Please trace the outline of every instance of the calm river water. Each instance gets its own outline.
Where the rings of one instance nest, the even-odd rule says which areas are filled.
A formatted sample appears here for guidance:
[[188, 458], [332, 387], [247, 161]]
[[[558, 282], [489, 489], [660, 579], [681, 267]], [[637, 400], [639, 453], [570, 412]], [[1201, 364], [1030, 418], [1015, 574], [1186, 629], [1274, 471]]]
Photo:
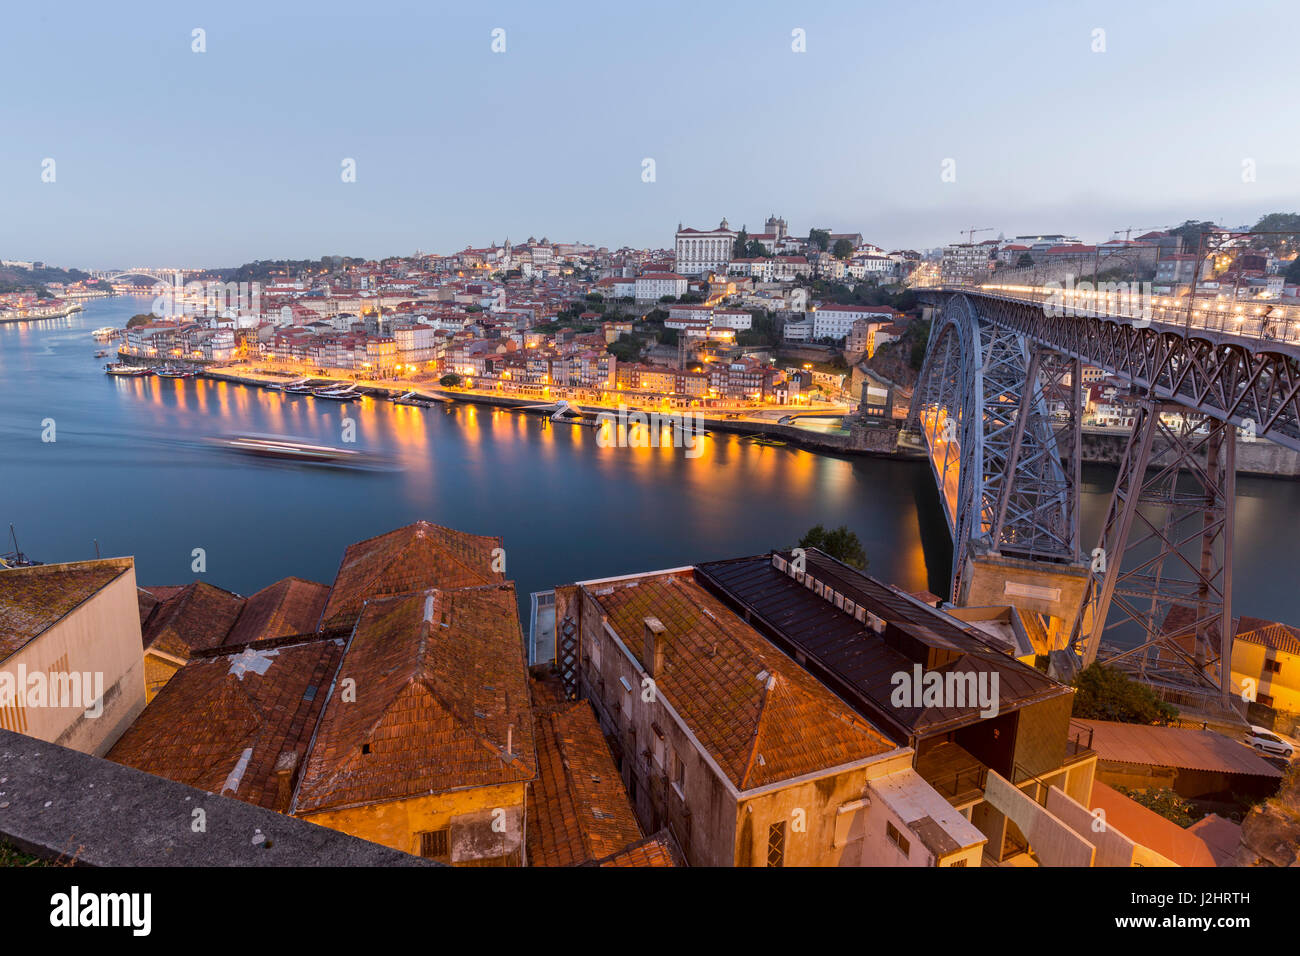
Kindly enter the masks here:
[[[550, 425], [521, 414], [470, 405], [419, 410], [366, 399], [345, 405], [204, 380], [123, 379], [105, 376], [91, 329], [122, 324], [151, 300], [117, 297], [92, 301], [70, 318], [0, 325], [0, 530], [14, 522], [24, 552], [47, 563], [93, 557], [96, 538], [102, 555], [134, 555], [141, 584], [172, 584], [192, 581], [192, 549], [205, 549], [209, 582], [245, 595], [287, 574], [331, 582], [346, 545], [419, 519], [504, 538], [508, 570], [522, 596], [555, 584], [749, 554], [792, 545], [812, 524], [849, 525], [862, 539], [873, 574], [904, 587], [945, 593], [952, 549], [925, 463], [818, 455], [788, 447], [763, 447], [719, 433], [694, 460], [675, 449], [599, 448], [594, 429]], [[1300, 624], [1300, 576], [1294, 572], [1300, 534], [1300, 482], [1241, 478], [1237, 510], [1236, 611]], [[278, 433], [338, 446], [344, 415], [356, 420], [357, 447], [392, 458], [391, 471], [350, 471], [243, 458], [209, 445], [206, 438], [237, 432]], [[1091, 548], [1103, 516], [1114, 469], [1085, 470], [1085, 540]], [[45, 419], [54, 419], [55, 442], [41, 441]]]

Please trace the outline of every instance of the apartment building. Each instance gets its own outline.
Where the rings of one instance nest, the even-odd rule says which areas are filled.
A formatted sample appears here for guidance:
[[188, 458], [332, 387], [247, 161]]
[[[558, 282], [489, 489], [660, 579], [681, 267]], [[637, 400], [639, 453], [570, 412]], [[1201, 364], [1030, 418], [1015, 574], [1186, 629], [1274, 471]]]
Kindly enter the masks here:
[[590, 701], [608, 738], [638, 819], [647, 833], [667, 828], [692, 866], [978, 865], [985, 838], [909, 766], [909, 754], [849, 708], [701, 586], [691, 568], [575, 584], [555, 590], [558, 652], [575, 663], [568, 673], [568, 692]]

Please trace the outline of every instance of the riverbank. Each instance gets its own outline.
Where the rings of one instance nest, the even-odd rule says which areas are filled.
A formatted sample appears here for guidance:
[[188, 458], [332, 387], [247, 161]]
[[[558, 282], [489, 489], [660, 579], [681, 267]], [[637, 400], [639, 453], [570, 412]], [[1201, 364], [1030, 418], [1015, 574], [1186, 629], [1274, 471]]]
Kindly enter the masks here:
[[[844, 434], [817, 432], [764, 419], [715, 417], [706, 410], [693, 409], [666, 412], [657, 407], [640, 408], [624, 404], [627, 411], [658, 415], [669, 426], [688, 413], [698, 426], [708, 430], [774, 440], [819, 454], [900, 458], [924, 458], [924, 453], [897, 445], [897, 431], [890, 427], [853, 423]], [[391, 399], [410, 392], [453, 402], [521, 411], [526, 414], [545, 415], [555, 408], [555, 403], [536, 398], [521, 398], [443, 387], [434, 387], [416, 382], [400, 384], [391, 381], [353, 378], [338, 370], [326, 371], [312, 379], [355, 385], [372, 397]], [[272, 373], [261, 370], [214, 367], [199, 373], [205, 378], [253, 387], [263, 387], [302, 377], [294, 373]], [[573, 402], [570, 406], [586, 415], [617, 414], [620, 406]]]
[[38, 321], [55, 318], [63, 318], [83, 310], [83, 305], [74, 303], [63, 308], [55, 310], [43, 310], [36, 314], [29, 313], [20, 315], [12, 312], [0, 312], [0, 323], [22, 322], [29, 321]]

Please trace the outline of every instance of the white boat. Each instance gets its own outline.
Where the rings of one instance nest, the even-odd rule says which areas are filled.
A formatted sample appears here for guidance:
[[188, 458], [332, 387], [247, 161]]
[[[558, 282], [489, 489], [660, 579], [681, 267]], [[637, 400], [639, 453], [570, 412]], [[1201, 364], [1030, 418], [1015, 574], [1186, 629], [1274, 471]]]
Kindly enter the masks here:
[[319, 398], [342, 401], [347, 401], [352, 399], [361, 397], [356, 385], [352, 384], [342, 388], [338, 387], [328, 388], [312, 392], [315, 397]]
[[93, 335], [97, 340], [106, 341], [115, 338], [119, 335], [119, 330], [111, 327], [103, 327], [98, 329], [94, 330]]

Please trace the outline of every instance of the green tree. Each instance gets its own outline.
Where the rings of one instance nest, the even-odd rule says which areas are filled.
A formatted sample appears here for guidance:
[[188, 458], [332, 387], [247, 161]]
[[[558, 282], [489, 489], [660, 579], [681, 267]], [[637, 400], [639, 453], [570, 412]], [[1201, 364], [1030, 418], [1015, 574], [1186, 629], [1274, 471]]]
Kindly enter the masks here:
[[1033, 257], [1028, 251], [1020, 254], [1016, 263], [1017, 267], [1024, 268], [1033, 267], [1035, 264]]
[[1072, 715], [1078, 717], [1149, 725], [1170, 723], [1178, 717], [1177, 710], [1162, 700], [1147, 686], [1132, 680], [1117, 669], [1094, 663], [1078, 675], [1073, 684], [1077, 689]]
[[460, 385], [463, 380], [459, 374], [453, 373], [449, 373], [439, 378], [439, 384], [444, 387], [456, 387]]
[[869, 563], [857, 534], [844, 525], [829, 530], [820, 524], [816, 524], [799, 541], [798, 548], [816, 548], [848, 565], [864, 571]]
[[830, 235], [829, 230], [819, 229], [810, 229], [808, 240], [810, 246], [818, 251], [826, 251], [830, 244]]
[[832, 254], [837, 258], [841, 260], [847, 260], [852, 253], [853, 249], [852, 243], [846, 239], [839, 239], [834, 244], [832, 250]]
[[1169, 233], [1181, 236], [1183, 240], [1183, 251], [1188, 254], [1196, 254], [1198, 250], [1201, 236], [1205, 233], [1218, 228], [1217, 224], [1211, 221], [1203, 221], [1187, 220], [1179, 226], [1171, 229]]
[[1256, 248], [1269, 248], [1277, 255], [1284, 258], [1300, 251], [1300, 213], [1272, 213], [1264, 216], [1252, 227], [1251, 232], [1277, 233], [1282, 231], [1285, 235], [1264, 235], [1251, 240], [1251, 245]]
[[1173, 789], [1165, 788], [1141, 790], [1119, 787], [1118, 791], [1141, 805], [1178, 825], [1185, 828], [1195, 822], [1194, 808]]
[[135, 314], [126, 322], [126, 329], [135, 328], [142, 325], [146, 325], [154, 321], [156, 317], [151, 314]]
[[748, 234], [746, 230], [742, 228], [738, 234], [733, 244], [733, 250], [732, 254], [733, 258], [745, 258], [747, 255], [746, 251], [748, 247], [749, 241]]
[[1300, 257], [1296, 257], [1284, 272], [1283, 275], [1287, 282], [1294, 283], [1300, 283]]

